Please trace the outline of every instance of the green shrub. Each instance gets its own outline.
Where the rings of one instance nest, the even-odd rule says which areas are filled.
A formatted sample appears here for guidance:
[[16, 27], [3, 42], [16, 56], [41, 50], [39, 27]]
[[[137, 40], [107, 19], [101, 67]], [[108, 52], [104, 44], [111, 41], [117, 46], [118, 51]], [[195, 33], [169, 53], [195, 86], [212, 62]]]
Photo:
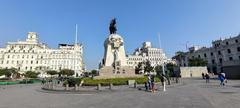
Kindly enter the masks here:
[[79, 85], [81, 81], [81, 78], [68, 78], [70, 79], [66, 79], [63, 84], [63, 86], [66, 86], [66, 84], [69, 84], [69, 87], [74, 87], [76, 83], [78, 85]]
[[[128, 80], [134, 80], [138, 83], [136, 84], [145, 84], [143, 83], [147, 82], [147, 78], [146, 76], [144, 77], [136, 77], [124, 78], [120, 78], [104, 79], [97, 79], [87, 78], [83, 78], [84, 82], [83, 85], [86, 86], [97, 86], [97, 84], [101, 84], [102, 86], [106, 86], [110, 84], [111, 83], [114, 85], [126, 85], [128, 84]], [[158, 82], [160, 81], [159, 78], [155, 77], [155, 81]]]

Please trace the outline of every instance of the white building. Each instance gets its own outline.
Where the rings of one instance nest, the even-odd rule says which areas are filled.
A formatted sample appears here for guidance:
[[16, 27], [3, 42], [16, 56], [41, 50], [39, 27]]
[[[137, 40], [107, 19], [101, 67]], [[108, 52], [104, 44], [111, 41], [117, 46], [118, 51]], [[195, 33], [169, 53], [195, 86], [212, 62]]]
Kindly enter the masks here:
[[181, 54], [178, 53], [174, 58], [177, 60], [177, 64], [180, 66], [186, 66], [190, 65], [188, 63], [189, 59], [194, 58], [201, 58], [207, 61], [208, 63], [208, 71], [211, 72], [217, 73], [218, 72], [222, 72], [224, 68], [230, 68], [231, 71], [235, 71], [233, 70], [240, 71], [235, 68], [236, 67], [240, 67], [240, 35], [239, 35], [235, 37], [231, 37], [227, 39], [221, 40], [223, 39], [217, 40], [212, 42], [212, 46], [208, 48], [204, 47], [200, 48], [194, 47], [189, 48], [189, 51]]
[[29, 32], [26, 41], [8, 42], [8, 43], [5, 48], [0, 48], [0, 68], [15, 68], [19, 70], [21, 72], [31, 71], [40, 72], [42, 77], [47, 74], [44, 72], [47, 70], [54, 70], [59, 71], [62, 69], [70, 69], [75, 71], [75, 75], [81, 75], [84, 70], [83, 55], [83, 46], [80, 44], [69, 45], [65, 44], [59, 44], [59, 48], [58, 49], [54, 49], [48, 48], [46, 44], [40, 43], [38, 40], [38, 36], [36, 32]]
[[162, 49], [158, 48], [154, 48], [151, 46], [151, 42], [144, 42], [142, 47], [141, 48], [137, 48], [134, 52], [133, 54], [129, 55], [127, 55], [127, 63], [129, 66], [133, 66], [134, 67], [138, 66], [139, 63], [143, 62], [143, 63], [147, 61], [150, 61], [151, 65], [155, 67], [155, 66], [160, 65], [164, 64], [162, 63], [168, 63], [170, 62], [175, 63], [170, 59], [168, 59]]

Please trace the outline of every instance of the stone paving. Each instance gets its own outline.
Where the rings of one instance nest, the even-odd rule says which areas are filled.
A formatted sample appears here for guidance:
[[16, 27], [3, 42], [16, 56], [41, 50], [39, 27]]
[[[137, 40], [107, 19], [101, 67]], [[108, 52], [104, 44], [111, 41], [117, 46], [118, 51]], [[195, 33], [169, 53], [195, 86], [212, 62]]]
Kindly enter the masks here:
[[26, 85], [18, 85], [0, 86], [0, 108], [240, 108], [240, 80], [230, 80], [225, 87], [219, 87], [219, 81], [215, 80], [211, 80], [207, 85], [204, 80], [200, 79], [182, 79], [182, 84], [176, 84], [167, 87], [167, 91], [165, 92], [161, 91], [161, 86], [159, 91], [155, 92], [157, 93], [145, 92], [144, 90], [140, 90], [126, 87], [121, 87], [120, 86], [121, 90], [113, 92], [87, 93], [76, 93], [54, 92], [50, 92], [42, 90], [40, 84]]

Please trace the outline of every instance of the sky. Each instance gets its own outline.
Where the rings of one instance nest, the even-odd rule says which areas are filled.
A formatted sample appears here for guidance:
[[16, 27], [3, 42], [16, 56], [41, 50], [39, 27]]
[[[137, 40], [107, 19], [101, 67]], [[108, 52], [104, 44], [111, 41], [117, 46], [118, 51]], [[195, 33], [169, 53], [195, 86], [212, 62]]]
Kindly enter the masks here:
[[8, 42], [20, 40], [25, 40], [28, 31], [37, 32], [42, 43], [46, 43], [51, 48], [57, 48], [58, 44], [61, 43], [73, 44], [75, 40], [75, 24], [78, 24], [78, 41], [84, 45], [84, 61], [88, 70], [94, 69], [98, 68], [98, 64], [103, 57], [104, 51], [103, 43], [109, 34], [108, 26], [112, 18], [117, 18], [117, 33], [121, 35], [124, 39], [125, 49], [127, 54], [133, 53], [134, 49], [141, 47], [143, 42], [148, 41], [152, 42], [152, 47], [160, 47], [158, 39], [158, 34], [160, 34], [161, 43], [161, 47], [170, 59], [174, 55], [176, 51], [186, 51], [186, 44], [188, 47], [195, 45], [210, 47], [213, 40], [221, 39], [237, 36], [240, 32], [240, 0], [0, 0], [0, 47], [5, 47], [6, 43]]

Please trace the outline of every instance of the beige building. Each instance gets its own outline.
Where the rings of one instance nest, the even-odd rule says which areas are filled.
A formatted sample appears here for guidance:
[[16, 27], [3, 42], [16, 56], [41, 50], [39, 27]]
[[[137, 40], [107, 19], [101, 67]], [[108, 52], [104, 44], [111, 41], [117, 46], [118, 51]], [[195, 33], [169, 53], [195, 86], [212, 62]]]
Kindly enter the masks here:
[[0, 67], [3, 68], [15, 68], [17, 69], [21, 72], [31, 71], [40, 72], [40, 76], [43, 77], [46, 75], [45, 71], [48, 70], [54, 70], [59, 71], [62, 69], [70, 69], [75, 71], [75, 76], [77, 75], [81, 75], [84, 70], [83, 53], [83, 46], [80, 44], [69, 45], [65, 44], [59, 44], [59, 48], [55, 49], [48, 48], [47, 45], [39, 42], [38, 36], [36, 32], [29, 32], [25, 41], [9, 42], [7, 43], [6, 48], [0, 48]]
[[239, 35], [235, 37], [231, 37], [223, 40], [222, 39], [213, 41], [212, 44], [212, 46], [208, 48], [204, 47], [191, 47], [188, 52], [185, 52], [181, 54], [179, 53], [174, 57], [177, 61], [177, 64], [180, 66], [188, 66], [188, 63], [189, 59], [194, 58], [201, 58], [207, 61], [208, 63], [208, 71], [211, 72], [217, 73], [218, 72], [224, 72], [224, 69], [227, 68], [231, 70], [232, 72], [234, 71], [238, 72], [237, 67], [240, 67], [240, 35]]

